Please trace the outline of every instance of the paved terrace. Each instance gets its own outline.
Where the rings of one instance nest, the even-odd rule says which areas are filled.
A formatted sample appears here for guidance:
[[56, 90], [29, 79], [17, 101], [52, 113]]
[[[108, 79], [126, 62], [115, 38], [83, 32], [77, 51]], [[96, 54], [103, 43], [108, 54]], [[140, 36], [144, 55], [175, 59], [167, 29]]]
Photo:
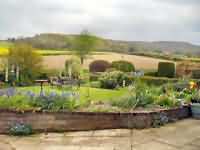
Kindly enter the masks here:
[[57, 133], [41, 134], [35, 135], [28, 137], [13, 137], [4, 135], [0, 135], [0, 150], [200, 150], [200, 120], [187, 119], [180, 122], [169, 124], [163, 127], [154, 129], [136, 130], [128, 130], [124, 129], [108, 130], [95, 131], [83, 132], [77, 132]]

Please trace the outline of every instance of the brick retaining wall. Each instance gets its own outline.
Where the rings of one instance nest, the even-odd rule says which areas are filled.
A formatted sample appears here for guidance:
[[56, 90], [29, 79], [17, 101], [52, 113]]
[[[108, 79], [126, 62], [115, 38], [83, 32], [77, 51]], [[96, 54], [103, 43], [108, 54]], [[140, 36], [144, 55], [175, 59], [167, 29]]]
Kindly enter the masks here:
[[0, 133], [8, 133], [10, 126], [15, 123], [23, 123], [30, 124], [35, 132], [68, 131], [93, 130], [105, 129], [128, 128], [139, 128], [137, 129], [147, 128], [151, 127], [153, 122], [153, 118], [161, 113], [163, 113], [167, 116], [170, 121], [182, 119], [186, 118], [190, 116], [190, 106], [184, 106], [184, 107], [173, 109], [157, 111], [158, 112], [144, 112], [122, 113], [100, 113], [78, 112], [35, 112], [29, 111], [21, 112], [9, 110], [0, 110]]

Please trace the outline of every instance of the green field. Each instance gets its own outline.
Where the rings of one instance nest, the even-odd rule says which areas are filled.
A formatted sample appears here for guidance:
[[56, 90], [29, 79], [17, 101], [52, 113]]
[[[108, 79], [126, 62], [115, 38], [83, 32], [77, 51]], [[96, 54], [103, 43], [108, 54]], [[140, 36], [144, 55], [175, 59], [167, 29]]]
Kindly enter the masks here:
[[[137, 52], [132, 54], [132, 55], [141, 56], [145, 56], [145, 57], [161, 59], [165, 60], [178, 61], [185, 61], [200, 62], [200, 58], [196, 57], [188, 57], [176, 55], [168, 56], [164, 55], [160, 53], [148, 52], [144, 53]], [[67, 55], [72, 54], [72, 51], [66, 50], [68, 49], [62, 50], [44, 50], [38, 49], [37, 52], [38, 53], [44, 56], [50, 56], [63, 55]], [[8, 50], [11, 45], [12, 47], [12, 43], [7, 42], [3, 41], [0, 41], [0, 56], [4, 56], [8, 54]], [[98, 52], [92, 53], [95, 55], [102, 55], [108, 52], [103, 52]]]
[[[38, 53], [45, 56], [52, 55], [66, 55], [70, 54], [70, 52], [66, 50], [37, 50], [37, 54]], [[12, 47], [12, 44], [8, 42], [6, 42], [0, 41], [0, 56], [4, 56], [8, 54], [8, 50], [11, 45]]]

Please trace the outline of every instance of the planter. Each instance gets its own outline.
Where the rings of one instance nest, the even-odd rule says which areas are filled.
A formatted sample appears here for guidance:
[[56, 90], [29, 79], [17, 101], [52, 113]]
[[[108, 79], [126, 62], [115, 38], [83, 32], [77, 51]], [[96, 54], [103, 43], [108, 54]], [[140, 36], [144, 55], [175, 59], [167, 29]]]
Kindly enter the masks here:
[[192, 103], [191, 105], [192, 117], [198, 119], [200, 119], [200, 103]]
[[127, 129], [132, 129], [134, 128], [139, 129], [155, 127], [154, 126], [156, 120], [156, 123], [161, 123], [167, 119], [167, 122], [171, 122], [190, 117], [190, 106], [184, 106], [178, 108], [166, 109], [155, 111], [134, 112], [126, 113], [108, 113], [76, 112], [51, 112], [45, 111], [47, 112], [35, 111], [36, 112], [29, 111], [25, 111], [21, 112], [14, 110], [6, 110], [0, 109], [0, 133], [8, 133], [10, 126], [17, 123], [21, 123], [31, 125], [33, 132], [51, 132], [79, 131], [96, 130], [107, 129], [120, 129], [118, 128]]

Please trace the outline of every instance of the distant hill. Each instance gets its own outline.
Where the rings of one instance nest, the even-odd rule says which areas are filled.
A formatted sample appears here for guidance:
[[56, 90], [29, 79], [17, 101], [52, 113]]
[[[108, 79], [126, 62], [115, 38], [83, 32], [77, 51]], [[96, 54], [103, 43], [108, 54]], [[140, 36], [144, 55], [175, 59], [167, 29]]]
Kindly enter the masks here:
[[[162, 52], [168, 54], [179, 54], [196, 55], [200, 55], [200, 46], [194, 45], [190, 43], [184, 42], [164, 41], [149, 42], [131, 41], [121, 41], [106, 39], [102, 39], [100, 43], [97, 48], [97, 50], [101, 51], [105, 51], [124, 52], [124, 53], [131, 52]], [[49, 34], [43, 34], [35, 35], [34, 37], [22, 38], [17, 40], [18, 41], [22, 41], [30, 44], [35, 48], [52, 50], [57, 49], [57, 50], [68, 49], [73, 49], [75, 35], [55, 34], [47, 33]], [[12, 42], [16, 40], [11, 39], [11, 43]]]

